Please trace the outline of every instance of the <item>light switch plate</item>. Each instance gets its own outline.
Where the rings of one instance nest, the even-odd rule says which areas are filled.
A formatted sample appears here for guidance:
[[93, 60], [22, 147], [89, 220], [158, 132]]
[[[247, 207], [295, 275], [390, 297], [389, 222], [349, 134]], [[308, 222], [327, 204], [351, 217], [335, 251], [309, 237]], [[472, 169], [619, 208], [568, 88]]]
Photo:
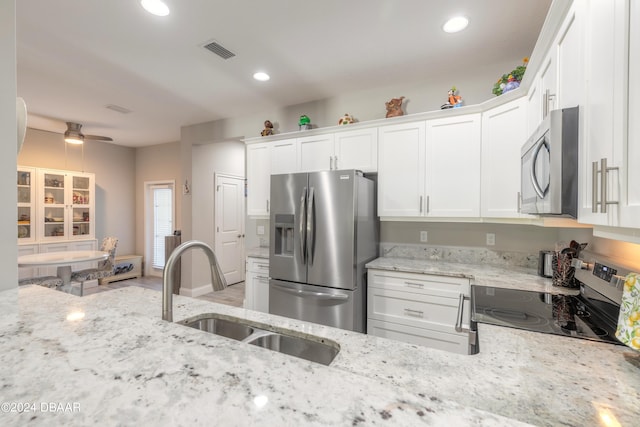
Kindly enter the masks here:
[[420, 242], [427, 242], [428, 240], [428, 232], [426, 231], [420, 231]]
[[486, 236], [486, 245], [491, 246], [495, 245], [495, 233], [487, 233]]
[[265, 230], [264, 226], [257, 226], [257, 235], [263, 235], [265, 234]]

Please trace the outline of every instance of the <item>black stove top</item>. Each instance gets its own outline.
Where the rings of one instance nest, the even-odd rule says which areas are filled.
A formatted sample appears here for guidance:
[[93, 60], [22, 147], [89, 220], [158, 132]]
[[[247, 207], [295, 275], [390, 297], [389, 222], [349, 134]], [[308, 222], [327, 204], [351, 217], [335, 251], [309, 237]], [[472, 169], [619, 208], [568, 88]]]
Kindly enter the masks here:
[[594, 291], [583, 287], [579, 295], [557, 295], [548, 293], [513, 289], [498, 288], [473, 285], [472, 290], [473, 321], [545, 333], [622, 345], [615, 337], [615, 332], [619, 307]]

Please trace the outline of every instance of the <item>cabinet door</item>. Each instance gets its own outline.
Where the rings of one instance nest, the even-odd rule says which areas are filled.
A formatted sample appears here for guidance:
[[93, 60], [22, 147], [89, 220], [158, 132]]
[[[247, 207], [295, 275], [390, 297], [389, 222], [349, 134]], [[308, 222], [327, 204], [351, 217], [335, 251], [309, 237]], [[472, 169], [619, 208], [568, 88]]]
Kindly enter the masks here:
[[69, 203], [66, 188], [68, 182], [65, 178], [65, 172], [52, 170], [38, 170], [38, 196], [40, 199], [38, 202], [38, 218], [39, 222], [38, 226], [39, 240], [44, 241], [69, 240], [69, 231], [67, 207]]
[[425, 154], [426, 146], [424, 122], [410, 123], [379, 127], [378, 140], [379, 144], [378, 169], [378, 216], [385, 217], [422, 216], [424, 203], [425, 168]]
[[246, 145], [246, 163], [247, 167], [246, 171], [247, 183], [247, 216], [269, 216], [270, 181], [271, 167], [270, 146], [266, 143]]
[[542, 112], [540, 90], [540, 83], [539, 79], [535, 79], [527, 95], [527, 135], [531, 135], [535, 131], [542, 121]]
[[[586, 9], [585, 18], [586, 31], [585, 68], [586, 101], [584, 110], [582, 139], [580, 149], [579, 209], [578, 220], [584, 223], [615, 226], [619, 225], [619, 205], [602, 203], [603, 177], [606, 181], [606, 201], [620, 201], [620, 176], [623, 171], [624, 137], [623, 127], [626, 92], [625, 54], [624, 49], [627, 44], [625, 38], [625, 0], [590, 0]], [[596, 168], [600, 168], [604, 158], [608, 168], [615, 167], [620, 169], [594, 173], [594, 161]]]
[[278, 174], [293, 173], [298, 171], [298, 167], [297, 163], [298, 159], [297, 150], [297, 140], [294, 138], [280, 141], [276, 141], [272, 143], [270, 148], [271, 152], [271, 167], [270, 174]]
[[631, 0], [629, 18], [629, 61], [628, 122], [627, 157], [625, 162], [626, 166], [626, 175], [624, 179], [624, 192], [622, 200], [623, 204], [621, 208], [621, 226], [626, 227], [640, 228], [640, 119], [640, 79], [637, 78], [640, 74], [640, 2]]
[[575, 2], [568, 14], [560, 30], [557, 43], [558, 75], [558, 91], [557, 104], [558, 108], [568, 108], [580, 105], [584, 105], [584, 81], [583, 66], [584, 60], [583, 55], [584, 49], [582, 31], [582, 3]]
[[482, 124], [481, 171], [481, 217], [490, 217], [515, 218], [521, 217], [520, 212], [521, 173], [520, 169], [521, 149], [527, 138], [526, 129], [526, 98], [521, 98], [483, 113]]
[[378, 153], [377, 132], [377, 128], [369, 128], [367, 129], [339, 132], [335, 133], [335, 146], [334, 169], [356, 169], [365, 172], [376, 172], [378, 167], [377, 158]]
[[65, 185], [67, 189], [67, 215], [69, 227], [67, 233], [70, 239], [85, 239], [94, 237], [95, 223], [95, 190], [94, 174], [86, 174], [74, 172], [69, 172], [66, 176], [67, 182]]
[[541, 101], [542, 113], [542, 119], [546, 118], [549, 112], [550, 111], [557, 108], [557, 98], [558, 94], [557, 83], [557, 64], [556, 59], [557, 51], [557, 47], [553, 46], [550, 51], [542, 66], [542, 70], [540, 76]]
[[36, 193], [35, 189], [36, 185], [36, 172], [34, 168], [23, 167], [19, 166], [17, 172], [17, 229], [18, 243], [34, 242], [36, 238]]
[[426, 121], [426, 132], [427, 149], [426, 158], [426, 204], [425, 211], [428, 216], [443, 217], [480, 217], [480, 158], [481, 136], [481, 114], [469, 114], [467, 115]]
[[302, 172], [309, 172], [314, 171], [329, 170], [333, 169], [334, 159], [334, 134], [316, 135], [302, 138], [298, 138], [298, 151], [300, 170]]

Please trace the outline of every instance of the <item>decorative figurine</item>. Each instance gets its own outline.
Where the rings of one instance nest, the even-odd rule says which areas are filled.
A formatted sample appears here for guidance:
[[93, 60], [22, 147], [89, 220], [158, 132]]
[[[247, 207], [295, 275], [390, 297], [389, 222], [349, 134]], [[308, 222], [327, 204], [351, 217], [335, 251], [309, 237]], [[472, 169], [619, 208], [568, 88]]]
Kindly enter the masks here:
[[514, 76], [510, 74], [507, 79], [507, 83], [503, 86], [502, 92], [503, 94], [519, 87], [520, 86], [520, 82], [516, 80]]
[[301, 115], [299, 121], [299, 130], [307, 130], [311, 129], [311, 124], [310, 119], [309, 117], [305, 115]]
[[402, 110], [402, 104], [404, 96], [398, 98], [394, 98], [387, 102], [385, 102], [386, 109], [387, 111], [386, 116], [387, 118], [392, 117], [402, 116], [404, 114]]
[[455, 95], [455, 93], [457, 90], [455, 86], [453, 86], [448, 92], [448, 100], [446, 104], [441, 105], [441, 109], [443, 109], [458, 108], [462, 106], [462, 100], [461, 96]]
[[270, 120], [266, 120], [264, 123], [264, 128], [261, 133], [261, 136], [268, 136], [273, 135], [273, 125]]
[[354, 118], [347, 113], [345, 113], [345, 115], [339, 119], [338, 124], [339, 125], [345, 125], [354, 123]]

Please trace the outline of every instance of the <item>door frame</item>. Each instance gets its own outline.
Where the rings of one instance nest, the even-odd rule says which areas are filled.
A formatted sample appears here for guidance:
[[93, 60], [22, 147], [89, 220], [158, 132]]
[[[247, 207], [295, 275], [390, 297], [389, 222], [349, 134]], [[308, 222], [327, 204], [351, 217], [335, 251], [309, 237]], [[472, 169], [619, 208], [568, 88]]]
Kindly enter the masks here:
[[[219, 222], [219, 216], [221, 213], [218, 186], [220, 185], [218, 181], [221, 178], [231, 179], [239, 181], [240, 185], [240, 188], [244, 189], [244, 185], [246, 181], [245, 177], [223, 173], [214, 172], [213, 180], [214, 204], [213, 214], [214, 238], [214, 251], [217, 253], [221, 253], [221, 240], [219, 236], [218, 226]], [[242, 231], [240, 259], [236, 261], [241, 267], [245, 258], [246, 247], [245, 246], [245, 237], [246, 198], [244, 194], [242, 196], [242, 207], [239, 213], [238, 223], [242, 226]], [[246, 273], [245, 268], [240, 268], [241, 276], [241, 282], [246, 281]]]
[[153, 221], [151, 221], [151, 216], [153, 211], [149, 205], [152, 201], [151, 192], [152, 187], [159, 185], [170, 185], [173, 191], [172, 212], [172, 218], [175, 229], [176, 219], [176, 185], [175, 180], [155, 180], [153, 181], [144, 181], [144, 258], [146, 261], [144, 264], [144, 275], [147, 276], [162, 277], [163, 271], [153, 268], [152, 262], [153, 256], [152, 252], [153, 246]]

